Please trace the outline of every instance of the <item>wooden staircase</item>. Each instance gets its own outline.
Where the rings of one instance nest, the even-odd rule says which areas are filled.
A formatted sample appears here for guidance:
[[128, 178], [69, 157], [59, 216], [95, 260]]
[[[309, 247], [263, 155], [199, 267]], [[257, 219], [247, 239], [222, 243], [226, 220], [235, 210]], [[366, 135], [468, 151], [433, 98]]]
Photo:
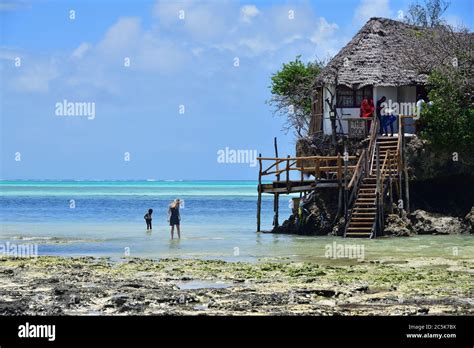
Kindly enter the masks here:
[[[400, 143], [398, 137], [392, 137], [378, 136], [372, 145], [375, 148], [369, 149], [371, 156], [369, 163], [370, 169], [367, 176], [363, 178], [361, 183], [357, 190], [354, 203], [350, 213], [345, 232], [345, 237], [354, 237], [373, 238], [375, 232], [377, 216], [377, 175], [382, 176], [379, 191], [384, 192], [386, 187], [384, 180], [387, 174], [397, 175], [397, 167], [393, 162], [398, 151]], [[377, 166], [377, 148], [379, 153], [378, 169]]]

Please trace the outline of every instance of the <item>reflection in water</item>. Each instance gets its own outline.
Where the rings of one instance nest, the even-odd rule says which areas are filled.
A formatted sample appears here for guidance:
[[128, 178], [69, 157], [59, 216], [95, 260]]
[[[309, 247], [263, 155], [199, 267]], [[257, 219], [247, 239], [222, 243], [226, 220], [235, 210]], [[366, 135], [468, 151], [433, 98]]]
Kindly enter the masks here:
[[272, 234], [273, 238], [272, 242], [274, 243], [272, 244], [278, 244], [280, 241], [279, 235], [277, 234]]
[[171, 250], [175, 250], [180, 249], [180, 239], [170, 239], [169, 242], [169, 249]]

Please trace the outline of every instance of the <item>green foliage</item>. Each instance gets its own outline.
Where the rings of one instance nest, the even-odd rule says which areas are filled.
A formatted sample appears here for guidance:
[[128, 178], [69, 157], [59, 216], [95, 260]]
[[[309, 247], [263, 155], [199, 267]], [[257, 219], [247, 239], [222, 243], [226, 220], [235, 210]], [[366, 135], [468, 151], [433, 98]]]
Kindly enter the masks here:
[[287, 129], [293, 129], [300, 135], [305, 131], [308, 125], [308, 120], [311, 113], [311, 97], [314, 90], [314, 81], [322, 68], [323, 64], [319, 62], [311, 62], [304, 64], [298, 55], [295, 60], [283, 64], [281, 69], [271, 76], [271, 87], [272, 98], [269, 102], [275, 107], [275, 112], [283, 115], [287, 117]]
[[275, 73], [271, 78], [271, 93], [274, 95], [286, 98], [290, 104], [304, 109], [304, 112], [310, 114], [311, 110], [311, 96], [310, 94], [314, 80], [321, 70], [321, 64], [310, 62], [305, 64], [300, 60], [300, 56], [297, 56], [295, 60], [288, 63], [284, 63], [281, 70]]
[[422, 112], [421, 119], [423, 125], [422, 138], [427, 139], [434, 148], [441, 151], [458, 152], [462, 158], [461, 153], [467, 154], [470, 157], [474, 155], [474, 109], [470, 99], [470, 95], [462, 86], [462, 76], [459, 74], [448, 75], [435, 71], [430, 74], [429, 81], [430, 89], [429, 98], [432, 103], [431, 107], [425, 107]]

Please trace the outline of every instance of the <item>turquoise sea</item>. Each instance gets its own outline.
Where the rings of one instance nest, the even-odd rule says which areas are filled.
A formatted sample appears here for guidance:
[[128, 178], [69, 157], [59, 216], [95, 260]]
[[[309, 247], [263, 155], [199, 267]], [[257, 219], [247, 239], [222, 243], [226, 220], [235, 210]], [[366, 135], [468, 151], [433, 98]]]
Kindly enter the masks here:
[[[257, 183], [249, 181], [42, 181], [0, 181], [0, 245], [37, 244], [39, 255], [86, 256], [108, 256], [119, 259], [124, 256], [157, 258], [174, 257], [216, 259], [232, 261], [253, 261], [267, 259], [313, 260], [319, 262], [341, 262], [324, 257], [328, 246], [334, 243], [364, 245], [365, 259], [386, 256], [398, 258], [418, 256], [467, 257], [474, 255], [474, 244], [471, 236], [420, 236], [409, 238], [382, 238], [375, 240], [345, 240], [339, 237], [315, 237], [256, 233], [256, 215]], [[181, 210], [182, 240], [170, 240], [167, 212], [168, 203], [178, 197], [185, 202]], [[263, 196], [262, 227], [270, 230], [273, 214], [273, 202], [271, 196]], [[290, 214], [289, 197], [282, 196], [280, 202], [280, 215], [282, 220]], [[147, 232], [143, 217], [148, 208], [153, 208], [153, 232]]]

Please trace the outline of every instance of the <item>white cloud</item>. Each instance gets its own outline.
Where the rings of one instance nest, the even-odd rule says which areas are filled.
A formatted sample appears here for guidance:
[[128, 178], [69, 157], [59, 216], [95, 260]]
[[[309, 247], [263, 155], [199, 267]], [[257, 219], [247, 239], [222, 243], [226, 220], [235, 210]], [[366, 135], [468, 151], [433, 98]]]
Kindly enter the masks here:
[[0, 11], [12, 11], [24, 9], [30, 9], [31, 5], [23, 1], [17, 0], [2, 0], [0, 3]]
[[250, 56], [257, 56], [269, 52], [276, 50], [279, 47], [275, 43], [268, 39], [260, 36], [255, 36], [257, 37], [245, 38], [239, 39], [236, 49]]
[[372, 17], [380, 17], [391, 18], [392, 12], [390, 7], [389, 0], [362, 0], [358, 6], [355, 11], [353, 22], [355, 25], [359, 25], [363, 24]]
[[[334, 55], [342, 45], [340, 30], [337, 24], [327, 21], [324, 17], [317, 18], [308, 2], [296, 5], [276, 5], [262, 10], [253, 5], [241, 6], [234, 2], [225, 1], [213, 2], [198, 2], [187, 0], [169, 2], [159, 0], [153, 10], [154, 21], [146, 28], [140, 17], [121, 17], [106, 30], [101, 39], [96, 42], [82, 42], [67, 55], [75, 62], [60, 59], [62, 78], [57, 82], [87, 93], [119, 94], [128, 85], [124, 81], [130, 77], [125, 70], [163, 75], [175, 73], [183, 69], [190, 69], [196, 61], [204, 65], [201, 70], [211, 73], [216, 73], [224, 68], [217, 62], [237, 57], [259, 59], [254, 61], [266, 67], [273, 59], [279, 64], [302, 53], [304, 59], [313, 59], [323, 56]], [[42, 91], [48, 90], [50, 82], [58, 77], [59, 70], [52, 67], [38, 68], [37, 78], [34, 70], [17, 79], [15, 85], [18, 89]], [[130, 58], [130, 67], [124, 67], [124, 58]], [[180, 10], [184, 10], [185, 20], [178, 19]], [[290, 12], [295, 15], [292, 20], [289, 16]], [[32, 80], [28, 88], [28, 79]]]
[[240, 18], [242, 22], [249, 23], [252, 21], [252, 18], [257, 16], [260, 12], [256, 6], [254, 5], [246, 5], [240, 8]]
[[0, 47], [0, 59], [3, 60], [8, 60], [12, 61], [16, 59], [15, 58], [23, 56], [22, 55], [22, 54], [16, 50], [12, 48], [8, 47]]
[[341, 41], [341, 37], [338, 35], [339, 27], [336, 23], [329, 23], [324, 17], [320, 17], [317, 24], [316, 29], [310, 37], [310, 41], [315, 44], [321, 56], [320, 58], [325, 59], [333, 56], [336, 54], [342, 43]]
[[98, 43], [97, 48], [103, 55], [108, 56], [131, 55], [138, 47], [143, 35], [140, 18], [136, 17], [122, 17], [108, 29], [103, 39]]
[[51, 81], [57, 78], [59, 75], [57, 64], [54, 60], [44, 61], [36, 61], [23, 59], [22, 65], [17, 71], [13, 73], [11, 81], [11, 87], [15, 90], [21, 92], [36, 92], [45, 93], [49, 91]]
[[73, 58], [79, 59], [83, 58], [83, 57], [87, 51], [89, 51], [92, 47], [92, 45], [88, 43], [84, 42], [83, 42], [74, 50], [71, 56]]
[[[186, 64], [188, 57], [192, 54], [183, 49], [180, 42], [163, 37], [153, 26], [151, 30], [143, 28], [140, 18], [134, 17], [121, 17], [107, 29], [102, 38], [96, 43], [81, 43], [70, 55], [75, 61], [64, 69], [64, 81], [67, 87], [73, 87], [76, 92], [86, 95], [100, 94], [109, 95], [119, 95], [126, 90], [128, 85], [125, 81], [130, 75], [125, 73], [129, 71], [162, 74], [169, 74], [175, 72]], [[124, 66], [127, 57], [130, 66]]]
[[[217, 1], [211, 2], [207, 1], [185, 0], [171, 2], [166, 0], [158, 0], [155, 5], [153, 10], [153, 14], [158, 21], [158, 25], [164, 29], [170, 29], [175, 33], [179, 33], [184, 34], [195, 40], [213, 40], [224, 37], [230, 30], [229, 25], [235, 17], [236, 5], [229, 1]], [[183, 15], [183, 20], [179, 17]]]
[[157, 30], [147, 30], [142, 27], [140, 19], [135, 17], [125, 17], [121, 18], [108, 29], [102, 40], [97, 43], [96, 48], [89, 48], [91, 58], [97, 63], [94, 65], [102, 65], [106, 62], [118, 68], [123, 68], [123, 62], [126, 57], [130, 59], [130, 68], [143, 71], [166, 73], [176, 71], [186, 60], [186, 56], [190, 54], [182, 49], [181, 42], [164, 38]]
[[329, 23], [325, 18], [321, 17], [320, 16], [316, 31], [312, 34], [311, 38], [311, 42], [318, 44], [324, 43], [322, 42], [335, 36], [336, 32], [339, 28], [339, 26], [335, 23]]

